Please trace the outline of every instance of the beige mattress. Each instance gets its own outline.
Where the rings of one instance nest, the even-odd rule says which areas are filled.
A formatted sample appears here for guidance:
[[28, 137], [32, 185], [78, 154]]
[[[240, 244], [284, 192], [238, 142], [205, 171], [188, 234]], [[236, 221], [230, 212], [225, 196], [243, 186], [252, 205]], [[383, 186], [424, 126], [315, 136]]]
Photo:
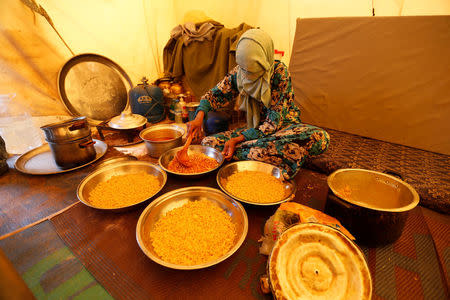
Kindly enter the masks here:
[[297, 104], [301, 107], [303, 122], [444, 154], [450, 154], [450, 16], [409, 16], [407, 17], [359, 17], [298, 19], [291, 60], [289, 65]]

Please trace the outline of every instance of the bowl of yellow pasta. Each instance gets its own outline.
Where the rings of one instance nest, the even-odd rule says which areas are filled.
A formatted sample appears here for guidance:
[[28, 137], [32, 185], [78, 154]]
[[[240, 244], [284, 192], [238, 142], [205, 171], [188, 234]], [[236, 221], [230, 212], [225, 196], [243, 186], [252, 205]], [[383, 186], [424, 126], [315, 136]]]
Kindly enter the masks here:
[[139, 246], [146, 256], [155, 262], [165, 267], [182, 270], [192, 270], [205, 268], [218, 264], [236, 252], [245, 240], [248, 230], [248, 218], [243, 206], [218, 189], [207, 187], [198, 186], [177, 189], [166, 193], [151, 202], [143, 211], [138, 221], [136, 229], [136, 238]]
[[84, 204], [93, 208], [106, 210], [121, 211], [129, 209], [142, 203], [152, 198], [162, 190], [167, 180], [167, 174], [161, 167], [151, 162], [126, 159], [115, 159], [114, 161], [102, 164], [95, 169], [82, 180], [78, 186], [77, 191], [77, 198]]
[[273, 205], [291, 200], [295, 197], [296, 187], [294, 180], [284, 180], [282, 170], [278, 167], [267, 163], [256, 161], [237, 161], [223, 166], [218, 172], [216, 178], [219, 187], [227, 194], [238, 201], [254, 205]]

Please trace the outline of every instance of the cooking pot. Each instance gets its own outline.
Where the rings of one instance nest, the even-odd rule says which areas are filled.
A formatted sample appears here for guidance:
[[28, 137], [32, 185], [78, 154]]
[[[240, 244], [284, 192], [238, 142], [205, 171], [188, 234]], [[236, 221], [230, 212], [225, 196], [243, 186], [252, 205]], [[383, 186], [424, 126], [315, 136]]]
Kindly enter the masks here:
[[140, 134], [141, 139], [144, 140], [148, 153], [151, 157], [158, 158], [165, 152], [173, 148], [178, 147], [182, 145], [182, 138], [185, 132], [184, 129], [176, 125], [170, 124], [159, 124], [147, 128], [141, 131]]
[[409, 212], [419, 204], [419, 197], [415, 189], [402, 180], [394, 176], [380, 172], [362, 169], [340, 169], [330, 174], [327, 180], [329, 190], [325, 210], [326, 213], [335, 217], [355, 236], [358, 242], [370, 246], [379, 246], [395, 242], [400, 236], [402, 232]]
[[96, 151], [94, 147], [95, 140], [94, 142], [90, 134], [89, 136], [73, 141], [63, 142], [59, 142], [55, 143], [47, 140], [56, 163], [60, 167], [64, 169], [72, 168], [89, 162], [93, 160], [96, 156]]
[[60, 122], [50, 124], [40, 127], [44, 132], [47, 141], [56, 143], [57, 142], [65, 142], [77, 140], [91, 135], [91, 130], [86, 117], [83, 116]]

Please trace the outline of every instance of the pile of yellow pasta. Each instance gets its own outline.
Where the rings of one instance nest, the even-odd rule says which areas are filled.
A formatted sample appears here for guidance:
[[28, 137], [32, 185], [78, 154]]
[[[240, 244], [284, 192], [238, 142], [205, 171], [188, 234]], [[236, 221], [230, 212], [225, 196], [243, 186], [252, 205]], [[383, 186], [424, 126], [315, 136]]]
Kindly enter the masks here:
[[93, 206], [101, 208], [117, 208], [129, 206], [143, 201], [154, 195], [160, 188], [159, 180], [154, 176], [144, 172], [140, 173], [120, 175], [113, 176], [107, 181], [99, 183], [89, 194], [88, 202]]
[[190, 201], [181, 207], [176, 208], [170, 211], [156, 222], [153, 229], [150, 233], [150, 240], [157, 255], [164, 261], [179, 265], [196, 265], [206, 263], [219, 258], [226, 254], [234, 244], [236, 236], [236, 228], [230, 216], [221, 208], [207, 200]]
[[285, 198], [285, 190], [281, 181], [267, 173], [256, 171], [243, 171], [232, 174], [228, 177], [225, 183], [225, 189], [234, 196], [241, 199], [251, 202], [260, 203], [265, 203], [281, 201]]

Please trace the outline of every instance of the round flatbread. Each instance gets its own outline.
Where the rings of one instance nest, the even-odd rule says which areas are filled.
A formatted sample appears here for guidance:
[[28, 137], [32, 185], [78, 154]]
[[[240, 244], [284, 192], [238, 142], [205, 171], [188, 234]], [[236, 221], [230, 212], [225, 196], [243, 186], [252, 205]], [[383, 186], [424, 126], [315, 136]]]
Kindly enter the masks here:
[[339, 231], [329, 226], [313, 223], [304, 223], [294, 226], [284, 232], [277, 241], [271, 253], [268, 263], [268, 270], [271, 287], [275, 299], [370, 299], [372, 292], [372, 284], [370, 272], [366, 261], [360, 249], [349, 239]]

